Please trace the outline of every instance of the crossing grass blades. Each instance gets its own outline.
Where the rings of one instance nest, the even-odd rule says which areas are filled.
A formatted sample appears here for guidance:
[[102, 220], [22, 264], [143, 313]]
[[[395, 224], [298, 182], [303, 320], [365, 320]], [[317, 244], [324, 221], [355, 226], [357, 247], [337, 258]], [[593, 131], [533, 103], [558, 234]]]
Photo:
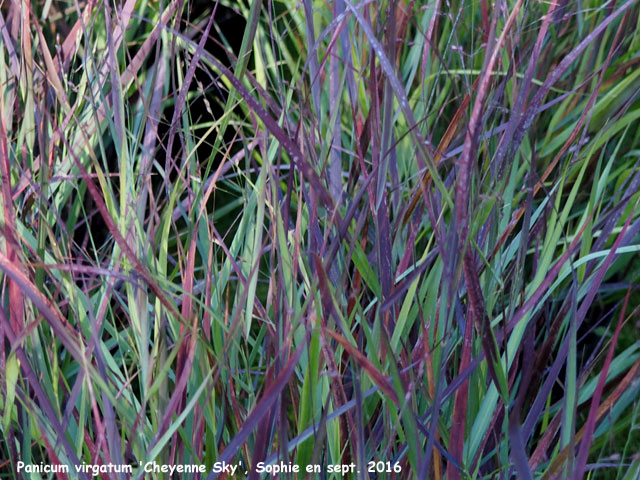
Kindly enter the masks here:
[[0, 3], [0, 473], [3, 478], [26, 478], [28, 467], [42, 478], [167, 478], [182, 465], [205, 469], [180, 471], [187, 478], [221, 478], [232, 471], [255, 480], [278, 470], [281, 478], [423, 479], [572, 478], [636, 479], [640, 473], [640, 254], [640, 4], [636, 1], [430, 0], [134, 1], [24, 2]]

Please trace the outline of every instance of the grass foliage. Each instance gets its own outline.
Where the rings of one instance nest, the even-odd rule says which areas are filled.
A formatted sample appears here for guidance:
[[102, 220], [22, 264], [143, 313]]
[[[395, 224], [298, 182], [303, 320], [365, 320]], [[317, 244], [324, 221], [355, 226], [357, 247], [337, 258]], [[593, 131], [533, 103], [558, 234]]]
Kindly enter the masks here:
[[[2, 478], [20, 478], [16, 464], [130, 464], [137, 479], [143, 463], [186, 464], [242, 463], [254, 480], [258, 462], [326, 465], [354, 463], [360, 472], [343, 478], [603, 478], [634, 479], [640, 475], [640, 347], [638, 329], [640, 301], [640, 6], [637, 1], [431, 0], [269, 0], [204, 2], [164, 0], [6, 1], [0, 4], [0, 467]], [[390, 462], [381, 473], [366, 472], [370, 461]], [[340, 474], [300, 474], [291, 478], [342, 478]], [[245, 20], [229, 29], [231, 17]]]

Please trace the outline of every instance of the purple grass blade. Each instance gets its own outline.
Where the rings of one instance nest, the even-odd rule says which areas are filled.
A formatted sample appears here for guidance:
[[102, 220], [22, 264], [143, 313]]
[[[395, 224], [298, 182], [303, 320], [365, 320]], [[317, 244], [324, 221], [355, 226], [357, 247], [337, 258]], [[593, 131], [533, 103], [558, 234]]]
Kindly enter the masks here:
[[549, 6], [547, 13], [543, 16], [542, 24], [537, 36], [535, 44], [529, 58], [529, 63], [526, 71], [524, 80], [520, 86], [517, 98], [503, 136], [502, 137], [493, 161], [497, 164], [498, 174], [499, 178], [503, 169], [503, 161], [515, 131], [521, 113], [525, 106], [525, 101], [528, 96], [529, 92], [536, 69], [536, 66], [541, 53], [543, 42], [547, 34], [550, 22], [554, 11], [559, 4], [552, 2]]
[[[39, 406], [50, 423], [57, 437], [57, 440], [64, 450], [69, 460], [75, 465], [81, 465], [81, 463], [67, 439], [65, 431], [60, 423], [51, 403], [41, 386], [37, 376], [33, 370], [30, 363], [29, 358], [21, 346], [16, 346], [14, 350], [20, 362], [20, 367], [25, 378], [29, 381], [29, 385], [38, 400]], [[16, 336], [5, 314], [3, 309], [0, 309], [0, 322], [2, 326], [3, 333], [11, 343], [14, 343]], [[84, 473], [80, 472], [78, 477], [84, 480], [88, 480], [89, 477]], [[77, 359], [81, 365], [84, 363], [84, 359]], [[38, 306], [39, 301], [34, 301], [34, 305]]]
[[582, 52], [619, 16], [633, 5], [637, 3], [637, 0], [629, 0], [609, 15], [599, 24], [570, 52], [561, 61], [548, 76], [541, 87], [536, 92], [521, 120], [512, 141], [508, 157], [519, 147], [526, 133], [531, 126], [535, 117], [536, 111], [544, 98], [550, 89], [562, 76], [566, 71], [577, 59]]
[[315, 43], [315, 36], [313, 14], [313, 10], [311, 0], [303, 0], [307, 33], [308, 58], [307, 60], [309, 67], [310, 83], [313, 105], [319, 118], [321, 114], [320, 107], [321, 107], [320, 94], [320, 69], [317, 54], [317, 49], [312, 48]]
[[[556, 380], [565, 359], [569, 351], [569, 337], [566, 337], [554, 361], [549, 373], [534, 402], [530, 409], [524, 425], [523, 432], [524, 438], [528, 439], [533, 432], [533, 429], [539, 418], [540, 413], [543, 409], [552, 387]], [[617, 256], [616, 251], [620, 247], [628, 227], [633, 214], [633, 210], [627, 220], [622, 230], [617, 237], [602, 265], [592, 281], [589, 291], [583, 300], [577, 313], [576, 322], [576, 328], [579, 328], [585, 318], [587, 312], [610, 266]]]
[[[294, 353], [289, 359], [278, 376], [274, 381], [264, 392], [259, 401], [245, 420], [241, 428], [217, 459], [218, 462], [229, 462], [233, 460], [238, 450], [246, 440], [260, 421], [269, 411], [274, 405], [279, 398], [280, 394], [286, 386], [294, 372], [301, 354], [304, 348], [304, 342]], [[215, 480], [221, 474], [213, 471], [207, 478], [207, 480]]]
[[623, 324], [631, 293], [631, 289], [628, 289], [618, 321], [617, 325], [612, 338], [610, 344], [598, 381], [596, 388], [591, 399], [589, 412], [576, 461], [576, 478], [582, 478], [585, 471], [589, 452], [589, 448], [593, 440], [593, 435], [595, 428], [597, 414], [604, 388], [607, 376], [613, 357], [617, 343]]
[[219, 1], [216, 1], [211, 15], [203, 33], [199, 41], [186, 73], [182, 86], [178, 95], [170, 124], [169, 133], [166, 149], [165, 175], [168, 176], [174, 167], [179, 170], [176, 160], [172, 158], [173, 144], [180, 119], [183, 114], [183, 109], [189, 89], [204, 50], [215, 15]]
[[[207, 52], [203, 51], [201, 56], [211, 63], [224, 75], [238, 92], [251, 110], [263, 121], [267, 129], [278, 141], [291, 157], [292, 163], [299, 168], [302, 174], [313, 188], [325, 207], [333, 212], [334, 206], [333, 199], [317, 174], [300, 149], [257, 100], [251, 94], [237, 77], [226, 67], [215, 58]], [[189, 39], [183, 34], [167, 26], [165, 29], [174, 35], [191, 44]]]

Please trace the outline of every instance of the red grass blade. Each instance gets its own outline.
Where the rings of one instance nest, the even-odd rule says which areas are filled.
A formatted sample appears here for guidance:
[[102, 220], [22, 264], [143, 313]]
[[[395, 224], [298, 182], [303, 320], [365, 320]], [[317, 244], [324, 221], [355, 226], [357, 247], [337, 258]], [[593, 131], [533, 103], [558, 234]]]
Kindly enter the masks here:
[[582, 478], [585, 470], [590, 446], [592, 442], [595, 428], [596, 416], [600, 406], [600, 402], [607, 376], [613, 357], [618, 338], [624, 323], [624, 319], [629, 301], [631, 292], [631, 288], [629, 288], [626, 295], [616, 328], [613, 335], [599, 378], [596, 388], [591, 399], [588, 417], [584, 429], [584, 434], [580, 444], [580, 448], [577, 457], [575, 470], [577, 478]]

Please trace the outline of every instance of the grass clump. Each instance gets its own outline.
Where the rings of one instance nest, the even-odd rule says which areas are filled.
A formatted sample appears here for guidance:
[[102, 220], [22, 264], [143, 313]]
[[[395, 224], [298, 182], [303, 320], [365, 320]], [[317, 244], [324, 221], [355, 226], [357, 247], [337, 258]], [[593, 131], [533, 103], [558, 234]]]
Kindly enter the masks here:
[[[26, 466], [68, 466], [70, 477], [169, 478], [169, 471], [145, 471], [148, 464], [204, 466], [193, 478], [218, 478], [221, 461], [237, 466], [236, 478], [263, 478], [275, 467], [301, 469], [290, 478], [637, 478], [640, 471], [639, 397], [640, 219], [640, 41], [638, 2], [429, 1], [393, 0], [164, 2], [80, 1], [0, 4], [0, 408], [1, 412], [0, 475], [20, 479]], [[131, 466], [129, 474], [106, 470], [108, 465]], [[40, 478], [64, 478], [47, 470]]]

